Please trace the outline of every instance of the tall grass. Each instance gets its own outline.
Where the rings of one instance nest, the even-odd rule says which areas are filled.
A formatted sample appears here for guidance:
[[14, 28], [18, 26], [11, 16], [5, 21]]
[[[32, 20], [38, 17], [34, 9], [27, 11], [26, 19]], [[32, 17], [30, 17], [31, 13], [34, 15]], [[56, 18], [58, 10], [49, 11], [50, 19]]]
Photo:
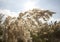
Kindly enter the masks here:
[[[51, 24], [45, 23], [40, 22], [42, 21], [38, 21], [39, 18], [43, 18], [44, 21], [48, 21], [51, 16], [52, 16], [54, 12], [48, 11], [50, 10], [46, 10], [32, 9], [34, 10], [30, 10], [23, 13], [20, 13], [18, 17], [17, 18], [13, 17], [15, 18], [11, 18], [10, 16], [7, 17], [3, 24], [2, 25], [0, 21], [0, 42], [60, 42], [60, 22], [57, 22], [57, 21], [52, 24], [51, 22]], [[1, 19], [0, 18], [0, 20], [1, 20]], [[2, 37], [2, 38], [1, 39], [1, 37]]]

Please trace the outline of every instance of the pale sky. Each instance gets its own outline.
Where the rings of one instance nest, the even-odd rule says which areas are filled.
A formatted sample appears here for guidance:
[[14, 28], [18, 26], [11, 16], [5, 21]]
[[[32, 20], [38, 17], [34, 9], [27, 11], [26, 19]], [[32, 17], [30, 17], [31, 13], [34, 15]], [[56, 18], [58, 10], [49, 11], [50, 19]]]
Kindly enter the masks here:
[[55, 13], [57, 14], [52, 17], [60, 19], [60, 0], [0, 0], [0, 9], [4, 9], [9, 10], [12, 12], [19, 12], [33, 8], [34, 8], [47, 9], [52, 11], [57, 12]]

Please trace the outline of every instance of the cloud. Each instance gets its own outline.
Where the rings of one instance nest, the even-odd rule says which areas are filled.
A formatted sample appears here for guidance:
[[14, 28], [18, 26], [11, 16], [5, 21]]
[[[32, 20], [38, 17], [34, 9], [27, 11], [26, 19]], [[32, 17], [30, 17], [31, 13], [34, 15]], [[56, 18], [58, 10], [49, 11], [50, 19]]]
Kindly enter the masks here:
[[[59, 22], [60, 20], [60, 18], [55, 18], [51, 17], [47, 22], [47, 23], [51, 23], [51, 20], [53, 24], [55, 21]], [[41, 18], [38, 20], [42, 22], [42, 23], [46, 23], [46, 21], [45, 21]]]
[[7, 16], [16, 17], [18, 16], [18, 12], [11, 12], [10, 10], [4, 9], [0, 9], [0, 14], [3, 14]]
[[[0, 14], [4, 14], [6, 16], [17, 17], [18, 17], [19, 13], [20, 12], [11, 12], [10, 10], [4, 9], [0, 9]], [[49, 21], [46, 22], [51, 23], [51, 20], [54, 24], [55, 21], [59, 22], [60, 20], [60, 18], [55, 18], [51, 17], [49, 20]], [[41, 18], [41, 19], [38, 20], [42, 22], [44, 23], [47, 21], [45, 21]]]
[[51, 17], [48, 22], [49, 24], [52, 20], [53, 24], [55, 21], [59, 22], [60, 20], [60, 18], [55, 18]]

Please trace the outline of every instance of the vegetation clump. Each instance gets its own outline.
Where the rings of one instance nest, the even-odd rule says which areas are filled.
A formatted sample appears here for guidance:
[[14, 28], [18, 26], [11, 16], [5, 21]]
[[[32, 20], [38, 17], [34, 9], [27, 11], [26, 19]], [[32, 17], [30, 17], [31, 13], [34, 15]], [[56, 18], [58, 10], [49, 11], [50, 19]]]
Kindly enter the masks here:
[[[23, 13], [20, 13], [18, 17], [16, 18], [17, 17], [13, 17], [13, 18], [9, 16], [7, 17], [6, 18], [4, 22], [2, 22], [2, 17], [3, 19], [4, 15], [0, 14], [0, 42], [60, 42], [60, 22], [55, 21], [54, 23], [48, 24], [47, 21], [51, 18], [49, 17], [53, 17], [51, 16], [56, 12], [52, 12], [48, 10], [44, 10], [34, 9], [32, 10], [30, 10]], [[43, 22], [38, 20], [42, 18], [45, 22], [46, 20], [46, 23], [41, 23]]]

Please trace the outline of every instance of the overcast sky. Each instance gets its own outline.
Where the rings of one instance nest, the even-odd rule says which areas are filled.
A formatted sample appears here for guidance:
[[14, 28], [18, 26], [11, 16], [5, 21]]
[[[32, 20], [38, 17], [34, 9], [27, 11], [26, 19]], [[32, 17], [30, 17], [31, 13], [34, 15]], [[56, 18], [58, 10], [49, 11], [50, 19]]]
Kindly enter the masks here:
[[[21, 11], [24, 11], [25, 9], [29, 9], [30, 7], [37, 7], [41, 9], [48, 9], [48, 10], [51, 10], [53, 11], [56, 12], [56, 15], [53, 16], [55, 18], [59, 18], [60, 19], [60, 0], [0, 0], [0, 9], [6, 9], [6, 10], [10, 10], [11, 12], [21, 12]], [[29, 6], [26, 6], [26, 4]], [[31, 3], [31, 4], [30, 4]], [[28, 5], [29, 4], [29, 5]], [[30, 5], [30, 6], [29, 5]], [[28, 8], [29, 7], [29, 8]]]

